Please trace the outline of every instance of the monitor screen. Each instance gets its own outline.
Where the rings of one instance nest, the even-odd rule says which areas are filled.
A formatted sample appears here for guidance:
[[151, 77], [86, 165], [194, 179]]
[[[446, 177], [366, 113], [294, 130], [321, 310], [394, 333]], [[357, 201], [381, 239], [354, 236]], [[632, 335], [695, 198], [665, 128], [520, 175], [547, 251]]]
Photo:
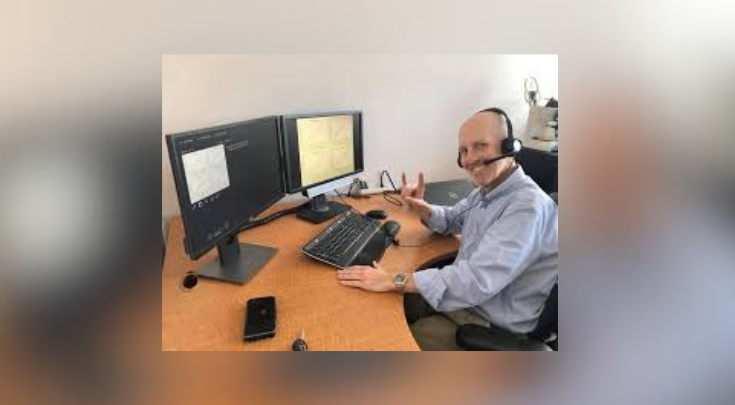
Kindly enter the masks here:
[[193, 259], [199, 258], [229, 236], [235, 233], [253, 217], [257, 216], [284, 196], [280, 162], [278, 117], [269, 117], [240, 123], [167, 136], [168, 148], [186, 234], [186, 250]]
[[282, 120], [285, 168], [286, 192], [294, 193], [335, 180], [358, 173], [363, 171], [362, 122], [362, 114], [356, 111], [351, 112], [341, 112], [284, 116]]

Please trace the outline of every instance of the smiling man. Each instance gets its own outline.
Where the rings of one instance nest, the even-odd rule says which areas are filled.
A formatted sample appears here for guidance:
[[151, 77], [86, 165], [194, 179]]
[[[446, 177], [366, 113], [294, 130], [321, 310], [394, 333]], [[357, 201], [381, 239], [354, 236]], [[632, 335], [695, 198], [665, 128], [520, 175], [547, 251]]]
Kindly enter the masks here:
[[406, 293], [406, 314], [417, 342], [423, 350], [460, 350], [454, 341], [457, 326], [470, 323], [486, 326], [494, 325], [521, 335], [534, 330], [546, 300], [558, 278], [558, 212], [556, 204], [523, 171], [513, 158], [516, 149], [510, 147], [509, 133], [513, 127], [501, 110], [489, 109], [475, 114], [462, 125], [459, 132], [459, 162], [477, 187], [469, 196], [452, 207], [432, 206], [424, 200], [425, 182], [423, 173], [419, 174], [418, 184], [409, 184], [404, 173], [402, 196], [407, 205], [418, 213], [423, 223], [433, 231], [442, 234], [462, 234], [460, 249], [454, 262], [442, 268], [432, 268], [412, 274], [388, 271], [376, 263], [372, 267], [355, 266], [337, 273], [341, 285], [377, 292]]

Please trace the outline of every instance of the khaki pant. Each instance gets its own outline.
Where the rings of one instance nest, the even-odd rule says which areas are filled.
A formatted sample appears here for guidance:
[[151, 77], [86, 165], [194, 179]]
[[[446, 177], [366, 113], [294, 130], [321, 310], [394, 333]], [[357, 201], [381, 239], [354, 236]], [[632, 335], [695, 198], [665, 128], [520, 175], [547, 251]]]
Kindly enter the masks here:
[[461, 310], [445, 313], [436, 312], [419, 294], [406, 294], [405, 299], [405, 306], [407, 319], [410, 325], [411, 331], [420, 348], [425, 351], [458, 351], [462, 350], [456, 343], [455, 335], [458, 327], [467, 324], [475, 324], [490, 328], [490, 322], [468, 310]]

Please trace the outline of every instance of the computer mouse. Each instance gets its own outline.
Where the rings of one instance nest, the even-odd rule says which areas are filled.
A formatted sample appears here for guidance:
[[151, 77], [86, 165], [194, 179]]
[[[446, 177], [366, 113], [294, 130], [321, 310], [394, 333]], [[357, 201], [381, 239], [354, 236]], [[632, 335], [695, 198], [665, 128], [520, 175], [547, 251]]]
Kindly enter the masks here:
[[386, 235], [393, 240], [395, 240], [396, 236], [399, 232], [401, 227], [400, 223], [399, 223], [395, 221], [387, 221], [387, 222], [383, 224], [382, 228]]
[[388, 216], [385, 210], [373, 210], [368, 212], [365, 215], [369, 218], [377, 220], [383, 220], [387, 218]]

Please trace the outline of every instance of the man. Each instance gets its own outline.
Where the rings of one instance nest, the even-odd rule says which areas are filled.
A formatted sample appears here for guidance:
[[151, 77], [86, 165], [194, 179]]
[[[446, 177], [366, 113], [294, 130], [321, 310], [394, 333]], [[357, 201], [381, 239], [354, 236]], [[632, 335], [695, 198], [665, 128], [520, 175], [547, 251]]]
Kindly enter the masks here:
[[407, 205], [418, 214], [425, 225], [435, 232], [443, 234], [462, 234], [459, 252], [453, 263], [440, 269], [434, 268], [411, 274], [389, 272], [376, 263], [372, 266], [355, 266], [337, 273], [341, 285], [379, 292], [419, 293], [407, 296], [407, 316], [417, 342], [423, 350], [458, 350], [455, 340], [456, 327], [469, 323], [488, 326], [492, 324], [518, 334], [524, 334], [534, 330], [546, 300], [558, 278], [558, 213], [556, 205], [523, 171], [511, 156], [488, 164], [484, 161], [502, 156], [501, 145], [508, 135], [504, 116], [492, 111], [482, 111], [469, 118], [459, 130], [459, 157], [462, 166], [478, 188], [453, 207], [432, 206], [424, 200], [425, 182], [423, 173], [419, 174], [418, 184], [408, 184], [404, 173], [402, 196]]

